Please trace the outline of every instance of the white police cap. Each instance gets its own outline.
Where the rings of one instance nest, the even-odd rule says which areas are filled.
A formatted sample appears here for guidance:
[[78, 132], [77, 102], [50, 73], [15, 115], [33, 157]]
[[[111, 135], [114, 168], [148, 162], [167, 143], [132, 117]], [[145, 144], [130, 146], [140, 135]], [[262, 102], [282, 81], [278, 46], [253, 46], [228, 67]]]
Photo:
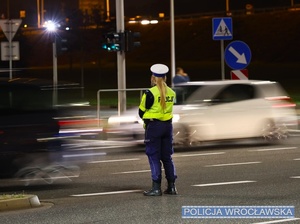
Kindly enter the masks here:
[[167, 66], [163, 64], [155, 64], [151, 66], [150, 69], [154, 76], [159, 77], [164, 77], [169, 70], [168, 66]]

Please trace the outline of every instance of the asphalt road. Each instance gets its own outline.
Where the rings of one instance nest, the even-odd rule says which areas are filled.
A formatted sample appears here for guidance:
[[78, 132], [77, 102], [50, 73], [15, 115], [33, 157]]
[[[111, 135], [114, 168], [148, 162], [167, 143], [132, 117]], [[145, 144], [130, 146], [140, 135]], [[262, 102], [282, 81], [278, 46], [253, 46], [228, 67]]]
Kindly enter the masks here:
[[[300, 193], [299, 189], [300, 179], [299, 161], [300, 163], [299, 138], [295, 137], [282, 145], [221, 144], [216, 146], [208, 145], [198, 148], [177, 150], [174, 155], [174, 161], [178, 172], [177, 188], [180, 194], [175, 196], [167, 195], [160, 197], [144, 197], [142, 191], [150, 188], [151, 182], [148, 162], [143, 152], [143, 148], [138, 148], [125, 144], [117, 145], [112, 142], [103, 142], [87, 140], [78, 140], [75, 144], [82, 144], [84, 150], [78, 151], [78, 158], [71, 154], [65, 154], [75, 158], [81, 168], [80, 177], [68, 179], [58, 179], [51, 185], [41, 182], [30, 182], [28, 186], [24, 186], [24, 182], [20, 183], [12, 180], [1, 181], [0, 191], [4, 194], [8, 194], [22, 192], [37, 195], [43, 207], [7, 212], [0, 212], [0, 219], [2, 224], [9, 223], [105, 223], [275, 223], [270, 221], [296, 223], [300, 221]], [[262, 219], [258, 218], [238, 219], [184, 219], [181, 214], [182, 206], [295, 206], [295, 219]]]

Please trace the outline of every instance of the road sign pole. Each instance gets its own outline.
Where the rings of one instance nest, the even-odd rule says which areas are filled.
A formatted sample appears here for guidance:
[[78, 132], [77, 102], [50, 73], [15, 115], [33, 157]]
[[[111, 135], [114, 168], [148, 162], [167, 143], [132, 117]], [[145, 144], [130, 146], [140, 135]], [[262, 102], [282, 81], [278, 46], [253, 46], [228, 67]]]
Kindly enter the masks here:
[[9, 78], [12, 79], [12, 22], [13, 21], [9, 20]]
[[225, 65], [224, 60], [225, 62], [224, 55], [224, 40], [222, 40], [220, 41], [221, 49], [221, 74], [222, 80], [225, 80]]

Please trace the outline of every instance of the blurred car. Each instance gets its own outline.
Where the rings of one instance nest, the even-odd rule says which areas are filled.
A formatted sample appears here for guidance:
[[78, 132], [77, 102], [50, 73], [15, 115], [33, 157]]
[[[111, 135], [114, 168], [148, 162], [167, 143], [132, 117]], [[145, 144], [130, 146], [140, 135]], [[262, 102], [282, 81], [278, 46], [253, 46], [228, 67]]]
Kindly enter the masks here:
[[[60, 136], [60, 120], [58, 119], [61, 109], [58, 105], [53, 105], [53, 84], [52, 80], [47, 80], [32, 78], [16, 78], [12, 79], [4, 78], [0, 78], [0, 178], [4, 178], [15, 177], [19, 170], [29, 166], [31, 170], [34, 167], [39, 170], [54, 162], [61, 162], [62, 156], [62, 142]], [[75, 86], [75, 84], [65, 83], [60, 82], [57, 87], [59, 91], [68, 89], [71, 90], [71, 86]], [[30, 170], [32, 178], [33, 173]], [[23, 172], [22, 175], [28, 175]]]
[[[298, 129], [298, 120], [295, 107], [297, 106], [279, 83], [273, 81], [253, 80], [223, 80], [221, 81], [207, 81], [189, 82], [176, 85], [174, 89], [177, 95], [176, 103], [174, 106], [173, 130], [175, 146], [185, 145], [190, 146], [198, 145], [204, 142], [220, 140], [253, 139], [257, 140], [261, 139], [270, 142], [275, 142], [288, 138], [290, 129]], [[120, 116], [113, 116], [109, 117], [106, 131], [108, 138], [127, 139], [141, 143], [144, 137], [143, 121], [138, 117], [138, 108], [132, 108], [124, 113]]]

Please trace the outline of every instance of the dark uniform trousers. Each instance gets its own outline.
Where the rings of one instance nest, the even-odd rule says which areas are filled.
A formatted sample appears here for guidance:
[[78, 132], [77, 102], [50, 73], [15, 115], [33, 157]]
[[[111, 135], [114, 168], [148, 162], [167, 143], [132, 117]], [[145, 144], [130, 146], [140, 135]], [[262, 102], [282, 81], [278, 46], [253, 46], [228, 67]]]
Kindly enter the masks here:
[[148, 156], [151, 172], [152, 180], [156, 182], [160, 182], [162, 177], [162, 164], [165, 171], [165, 176], [168, 181], [173, 181], [177, 178], [175, 169], [174, 164], [172, 160], [173, 148], [173, 128], [172, 121], [164, 121], [154, 120], [147, 123], [145, 134], [146, 155]]

